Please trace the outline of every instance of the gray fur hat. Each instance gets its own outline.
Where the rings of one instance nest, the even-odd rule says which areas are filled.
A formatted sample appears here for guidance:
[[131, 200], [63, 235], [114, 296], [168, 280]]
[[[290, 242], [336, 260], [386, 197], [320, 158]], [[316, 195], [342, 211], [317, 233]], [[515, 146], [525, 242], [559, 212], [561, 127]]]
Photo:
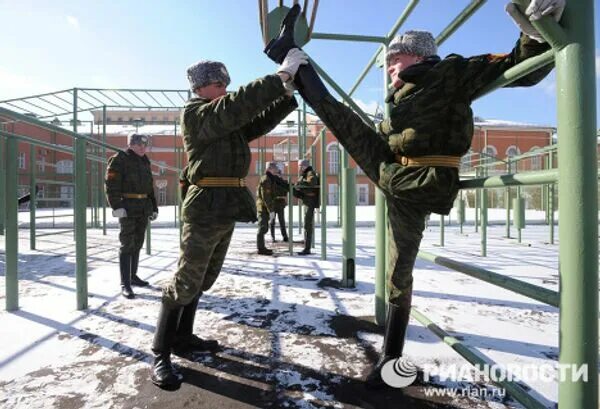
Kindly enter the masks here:
[[134, 133], [130, 133], [127, 137], [127, 144], [130, 145], [136, 145], [134, 144], [148, 146], [150, 141], [150, 139], [149, 135]]
[[437, 47], [434, 38], [431, 33], [427, 31], [410, 30], [401, 35], [395, 37], [389, 44], [386, 56], [388, 60], [392, 56], [398, 54], [402, 54], [425, 57], [433, 56], [437, 54]]
[[230, 82], [230, 78], [227, 70], [224, 64], [220, 62], [207, 60], [202, 60], [187, 69], [187, 77], [192, 91], [199, 87], [203, 87], [215, 82], [222, 82], [227, 86]]
[[268, 161], [270, 162], [266, 162], [266, 170], [264, 171], [272, 170], [270, 171], [275, 171], [276, 174], [278, 170], [278, 163], [275, 161]]
[[298, 162], [298, 167], [301, 168], [306, 168], [311, 166], [310, 161], [307, 159], [300, 159]]

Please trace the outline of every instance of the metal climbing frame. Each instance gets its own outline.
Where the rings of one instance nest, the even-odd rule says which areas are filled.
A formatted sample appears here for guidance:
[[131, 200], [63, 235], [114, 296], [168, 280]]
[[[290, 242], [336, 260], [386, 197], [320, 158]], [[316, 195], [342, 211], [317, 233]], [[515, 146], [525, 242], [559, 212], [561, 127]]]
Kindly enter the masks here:
[[[461, 182], [461, 189], [476, 189], [559, 183], [559, 217], [562, 227], [560, 231], [559, 267], [561, 286], [559, 293], [506, 278], [494, 273], [421, 252], [419, 256], [560, 308], [559, 348], [559, 363], [564, 367], [579, 368], [587, 364], [587, 381], [571, 381], [572, 370], [567, 371], [567, 376], [559, 382], [559, 408], [598, 408], [598, 203], [595, 101], [594, 42], [594, 0], [570, 1], [559, 25], [548, 17], [532, 23], [553, 48], [544, 54], [531, 58], [508, 71], [479, 96], [488, 93], [554, 61], [557, 73], [558, 105], [558, 162], [562, 171], [556, 169], [471, 179]], [[411, 0], [387, 35], [382, 37], [318, 33], [312, 32], [319, 1], [313, 2], [310, 24], [304, 14], [300, 16], [295, 35], [301, 46], [311, 39], [322, 39], [381, 43], [379, 47], [349, 92], [345, 92], [312, 60], [316, 70], [349, 105], [369, 124], [368, 118], [350, 98], [377, 60], [382, 61], [384, 76], [384, 90], [388, 89], [389, 79], [386, 72], [385, 52], [387, 46], [419, 1]], [[376, 321], [381, 324], [385, 318], [385, 266], [386, 254], [385, 204], [383, 195], [378, 189], [376, 199], [376, 270], [375, 309]], [[413, 307], [412, 315], [474, 365], [492, 362], [452, 337]], [[265, 43], [277, 34], [277, 27], [288, 9], [280, 0], [278, 6], [268, 13], [268, 0], [259, 0], [261, 30]], [[439, 45], [464, 23], [486, 0], [472, 0], [435, 39]], [[545, 407], [522, 386], [510, 382], [501, 382], [507, 391], [528, 408]], [[353, 233], [355, 227], [354, 220], [347, 215], [343, 218], [344, 228]], [[347, 177], [341, 191], [349, 193], [348, 185], [354, 182], [345, 171]], [[344, 247], [344, 262], [353, 257], [352, 250]], [[354, 207], [349, 196], [343, 195], [342, 205]], [[529, 4], [529, 0], [517, 0], [518, 5], [523, 9]], [[309, 6], [305, 0], [303, 10]], [[389, 117], [389, 106], [385, 114]]]

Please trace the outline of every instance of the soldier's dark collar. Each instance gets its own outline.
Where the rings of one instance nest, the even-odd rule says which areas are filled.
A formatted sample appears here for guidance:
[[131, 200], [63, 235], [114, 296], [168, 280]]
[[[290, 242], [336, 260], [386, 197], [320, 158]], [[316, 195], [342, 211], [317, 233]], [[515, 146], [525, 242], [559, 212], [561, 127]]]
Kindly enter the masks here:
[[[410, 91], [410, 89], [414, 88], [414, 84], [417, 84], [422, 77], [426, 73], [435, 65], [441, 61], [441, 59], [438, 55], [428, 57], [422, 61], [411, 66], [402, 71], [399, 75], [402, 80], [405, 84], [400, 88], [396, 88], [391, 90], [386, 98], [385, 102], [388, 103], [393, 102], [398, 99], [394, 96], [401, 91], [403, 96]], [[408, 85], [409, 89], [405, 89]]]

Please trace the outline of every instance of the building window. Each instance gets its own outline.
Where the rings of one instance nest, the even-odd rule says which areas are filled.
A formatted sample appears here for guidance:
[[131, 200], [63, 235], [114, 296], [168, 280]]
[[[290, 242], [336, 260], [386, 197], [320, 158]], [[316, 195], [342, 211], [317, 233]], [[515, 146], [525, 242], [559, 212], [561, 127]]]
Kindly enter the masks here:
[[165, 186], [158, 189], [158, 204], [159, 206], [163, 206], [167, 204], [166, 202], [167, 194], [167, 190], [166, 186]]
[[340, 159], [340, 151], [339, 147], [337, 143], [333, 143], [327, 147], [328, 163], [328, 173], [331, 174], [336, 175], [339, 173]]
[[37, 191], [36, 196], [38, 198], [45, 198], [46, 196], [46, 186], [44, 185], [37, 185], [36, 187]]
[[18, 155], [18, 168], [21, 169], [25, 169], [26, 165], [25, 153], [24, 152], [20, 152]]
[[360, 205], [368, 205], [369, 203], [369, 185], [367, 184], [358, 184], [357, 187], [357, 204]]
[[56, 173], [61, 174], [72, 174], [73, 172], [73, 161], [71, 160], [61, 160], [56, 163]]
[[333, 205], [338, 205], [339, 203], [339, 194], [338, 185], [336, 184], [329, 184], [328, 187], [328, 204]]
[[506, 157], [510, 159], [511, 158], [520, 154], [519, 148], [513, 145], [509, 147], [508, 147], [506, 151]]
[[[540, 151], [537, 155], [530, 157], [530, 160], [531, 170], [541, 170], [542, 168], [542, 160], [544, 156]], [[534, 152], [540, 149], [538, 148], [540, 147], [535, 146], [530, 149], [530, 152]]]
[[497, 157], [497, 149], [492, 145], [488, 145], [483, 149], [481, 162], [486, 163], [495, 161]]
[[42, 173], [45, 172], [45, 168], [46, 164], [45, 161], [45, 157], [41, 157], [38, 161], [37, 164], [38, 172]]

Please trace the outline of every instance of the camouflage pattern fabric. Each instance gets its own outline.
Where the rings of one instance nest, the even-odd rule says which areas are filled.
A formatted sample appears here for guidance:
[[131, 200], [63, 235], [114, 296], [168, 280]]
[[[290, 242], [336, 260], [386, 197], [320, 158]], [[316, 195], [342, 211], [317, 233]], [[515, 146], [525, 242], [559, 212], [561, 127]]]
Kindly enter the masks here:
[[258, 219], [258, 233], [259, 235], [263, 235], [267, 233], [269, 229], [270, 213], [265, 207], [263, 207], [259, 210], [257, 215]]
[[148, 217], [129, 217], [119, 218], [120, 228], [119, 238], [120, 242], [120, 248], [119, 250], [121, 254], [133, 254], [140, 251], [143, 245], [148, 221]]
[[320, 208], [320, 181], [318, 173], [314, 171], [312, 167], [308, 167], [301, 175], [294, 187], [301, 192], [301, 198], [305, 206], [316, 208]]
[[[151, 171], [149, 160], [146, 155], [141, 157], [128, 148], [126, 151], [120, 151], [109, 158], [106, 172], [105, 183], [105, 191], [108, 203], [112, 209], [125, 208], [127, 212], [128, 217], [147, 217], [151, 216], [153, 212], [158, 211], [153, 185], [153, 177]], [[126, 193], [145, 194], [149, 195], [147, 199], [127, 199], [122, 196]]]
[[184, 145], [188, 158], [188, 180], [191, 185], [182, 206], [182, 218], [184, 222], [195, 223], [209, 218], [214, 220], [252, 222], [256, 221], [256, 209], [254, 199], [250, 191], [246, 187], [200, 188], [195, 185], [201, 177], [228, 177], [245, 178], [248, 174], [251, 157], [248, 143], [268, 132], [298, 106], [295, 99], [286, 96], [281, 80], [277, 75], [270, 75], [253, 82], [226, 96], [211, 101], [201, 98], [192, 98], [186, 103], [181, 119]]
[[226, 255], [234, 228], [234, 222], [220, 223], [210, 220], [200, 223], [184, 223], [182, 230], [182, 241], [180, 247], [180, 254], [177, 272], [167, 285], [163, 289], [163, 301], [173, 307], [187, 305], [201, 292], [206, 291], [212, 287], [220, 272]]
[[[274, 240], [275, 238], [275, 223], [277, 218], [279, 225], [281, 234], [284, 239], [288, 237], [286, 228], [285, 213], [285, 208], [287, 205], [287, 201], [276, 200], [275, 208], [274, 212], [276, 216], [271, 219], [270, 226], [271, 234]], [[278, 205], [278, 203], [283, 203], [283, 205]]]

